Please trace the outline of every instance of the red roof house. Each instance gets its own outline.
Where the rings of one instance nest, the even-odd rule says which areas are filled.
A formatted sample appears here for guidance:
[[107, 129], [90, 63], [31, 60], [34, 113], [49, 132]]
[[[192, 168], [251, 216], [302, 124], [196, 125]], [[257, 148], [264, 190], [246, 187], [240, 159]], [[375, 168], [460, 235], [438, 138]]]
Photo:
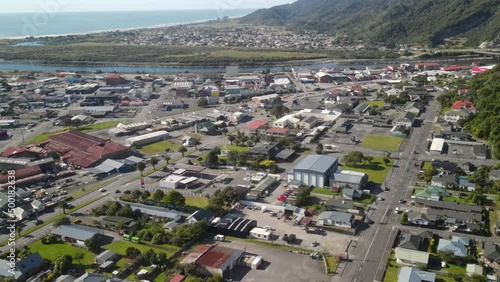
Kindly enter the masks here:
[[291, 131], [287, 128], [286, 128], [273, 127], [266, 130], [266, 134], [271, 136], [278, 137], [285, 137], [289, 135], [289, 131]]
[[268, 127], [268, 121], [266, 120], [255, 120], [246, 125], [244, 128], [247, 134], [252, 135], [264, 135], [265, 131]]
[[170, 282], [181, 282], [185, 280], [185, 276], [184, 276], [180, 274], [176, 274], [175, 276], [170, 279]]
[[469, 109], [473, 110], [475, 109], [474, 105], [471, 101], [467, 101], [459, 100], [461, 101], [457, 101], [452, 105], [452, 109], [457, 110], [465, 109]]

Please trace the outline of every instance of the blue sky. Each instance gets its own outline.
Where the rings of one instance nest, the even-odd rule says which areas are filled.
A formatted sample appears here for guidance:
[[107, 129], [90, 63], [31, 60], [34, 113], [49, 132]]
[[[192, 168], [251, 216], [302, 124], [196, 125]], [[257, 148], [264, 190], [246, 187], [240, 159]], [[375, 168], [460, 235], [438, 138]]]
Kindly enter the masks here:
[[109, 11], [152, 10], [213, 9], [236, 9], [259, 8], [267, 8], [272, 6], [294, 2], [294, 0], [189, 0], [185, 1], [171, 0], [17, 0], [13, 1], [2, 1], [0, 13], [9, 13], [38, 12], [43, 10], [66, 12], [91, 11]]

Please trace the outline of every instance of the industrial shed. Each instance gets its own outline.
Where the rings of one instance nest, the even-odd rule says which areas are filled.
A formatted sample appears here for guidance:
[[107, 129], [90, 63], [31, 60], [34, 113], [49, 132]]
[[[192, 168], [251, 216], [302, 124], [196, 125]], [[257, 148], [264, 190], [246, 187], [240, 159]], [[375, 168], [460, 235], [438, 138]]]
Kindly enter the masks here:
[[134, 137], [128, 138], [125, 141], [126, 145], [131, 146], [140, 146], [149, 144], [166, 140], [169, 136], [169, 133], [166, 131], [159, 131], [151, 133]]

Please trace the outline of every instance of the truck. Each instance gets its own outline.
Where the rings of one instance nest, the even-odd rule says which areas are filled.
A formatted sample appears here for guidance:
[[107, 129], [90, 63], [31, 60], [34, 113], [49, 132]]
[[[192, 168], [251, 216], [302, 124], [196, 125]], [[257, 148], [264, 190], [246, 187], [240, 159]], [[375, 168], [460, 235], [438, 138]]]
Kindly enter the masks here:
[[305, 229], [306, 233], [311, 234], [322, 234], [323, 232], [324, 231], [320, 228], [308, 227]]

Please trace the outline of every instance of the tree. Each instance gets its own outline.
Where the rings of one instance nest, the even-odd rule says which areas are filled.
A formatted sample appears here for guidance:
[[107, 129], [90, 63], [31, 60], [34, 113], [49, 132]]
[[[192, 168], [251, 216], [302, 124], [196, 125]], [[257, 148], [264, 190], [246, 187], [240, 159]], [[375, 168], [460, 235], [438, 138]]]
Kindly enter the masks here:
[[195, 138], [194, 138], [192, 142], [192, 145], [195, 146], [196, 149], [198, 149], [198, 146], [202, 144], [201, 143], [199, 139]]
[[17, 257], [18, 259], [22, 259], [32, 254], [32, 253], [28, 247], [26, 246], [22, 248], [17, 255]]
[[136, 248], [132, 247], [128, 247], [126, 250], [126, 257], [130, 258], [128, 259], [133, 259], [137, 257], [141, 254], [140, 250], [139, 250]]
[[374, 158], [370, 156], [365, 156], [365, 160], [370, 164], [371, 164]]
[[267, 159], [265, 160], [261, 160], [263, 161], [259, 162], [259, 166], [266, 168], [270, 168], [271, 166], [275, 165], [275, 161]]
[[236, 137], [232, 135], [229, 135], [228, 138], [229, 142], [230, 140], [231, 145], [234, 143], [232, 142], [236, 140]]
[[84, 258], [84, 254], [79, 252], [80, 253], [76, 253], [74, 256], [74, 259], [80, 264], [82, 259]]
[[150, 192], [146, 190], [147, 191], [144, 191], [141, 195], [141, 197], [140, 197], [142, 201], [146, 201], [151, 197], [151, 193]]
[[164, 192], [161, 190], [156, 190], [153, 194], [152, 196], [153, 200], [157, 203], [161, 202], [165, 196]]
[[153, 166], [154, 170], [156, 170], [156, 166], [159, 162], [159, 161], [156, 157], [152, 157], [150, 160], [150, 164]]
[[218, 274], [216, 274], [206, 280], [208, 282], [224, 282], [224, 280], [222, 276]]
[[214, 213], [220, 216], [229, 211], [233, 204], [239, 200], [231, 187], [226, 187], [221, 190], [217, 190], [214, 194], [209, 200], [208, 209], [212, 210]]
[[214, 196], [209, 199], [209, 204], [208, 202], [207, 208], [212, 211], [218, 216], [220, 216], [224, 215], [226, 211], [224, 207], [224, 201], [222, 197]]
[[296, 205], [299, 206], [305, 206], [309, 204], [311, 196], [310, 197], [311, 193], [309, 187], [300, 187], [298, 190], [296, 198]]
[[171, 190], [173, 191], [168, 192], [163, 199], [163, 201], [165, 204], [172, 205], [180, 207], [181, 206], [185, 206], [185, 197], [179, 192], [175, 190]]
[[442, 251], [444, 252], [439, 252], [439, 257], [445, 262], [449, 264], [450, 263], [454, 260], [454, 255], [453, 251]]
[[238, 157], [239, 153], [236, 151], [232, 151], [232, 150], [227, 153], [227, 162], [233, 166], [236, 167], [238, 162]]
[[184, 224], [179, 226], [174, 230], [172, 240], [173, 243], [178, 246], [182, 246], [187, 244], [194, 243], [204, 237], [206, 233], [206, 229], [207, 225], [205, 220], [203, 220], [192, 224]]
[[85, 245], [88, 249], [90, 251], [94, 253], [98, 253], [100, 251], [100, 247], [96, 238], [94, 237], [91, 238], [84, 241]]
[[315, 151], [317, 155], [318, 154], [319, 155], [323, 153], [323, 146], [320, 142], [320, 144], [318, 144]]
[[424, 178], [426, 182], [431, 182], [433, 176], [437, 174], [437, 170], [433, 167], [432, 167], [425, 169], [424, 174]]
[[137, 200], [141, 197], [142, 193], [140, 190], [135, 190], [130, 194], [132, 195], [130, 195], [132, 199]]
[[184, 154], [187, 152], [187, 148], [185, 146], [181, 146], [178, 150], [178, 152], [180, 152], [184, 158]]
[[53, 272], [57, 274], [57, 275], [61, 275], [65, 274], [69, 270], [72, 265], [72, 257], [69, 255], [66, 254], [59, 257], [54, 261], [54, 265]]
[[199, 98], [198, 101], [198, 107], [206, 107], [208, 105], [208, 101], [207, 98], [203, 97], [201, 98]]
[[71, 224], [71, 222], [69, 218], [68, 217], [64, 217], [60, 219], [55, 221], [54, 224], [55, 227], [58, 227], [62, 225], [66, 225]]
[[21, 225], [18, 224], [18, 226], [17, 224], [15, 230], [18, 235], [18, 237], [21, 237], [21, 233], [22, 229]]
[[238, 158], [238, 162], [240, 166], [245, 166], [247, 165], [248, 157], [248, 153], [246, 152], [240, 152], [240, 154], [239, 152], [237, 156]]
[[408, 216], [406, 212], [404, 212], [402, 216], [402, 218], [401, 223], [405, 225], [408, 224]]
[[167, 155], [166, 155], [164, 158], [167, 164], [169, 164], [169, 161], [170, 163], [171, 157]]
[[365, 158], [363, 153], [358, 151], [353, 151], [347, 154], [343, 157], [343, 161], [346, 165], [351, 166], [355, 166], [361, 163], [362, 163]]
[[390, 164], [390, 160], [386, 157], [384, 157], [383, 161], [386, 167], [387, 166]]
[[277, 103], [273, 105], [270, 110], [270, 114], [271, 114], [277, 118], [281, 118], [282, 117], [286, 114], [289, 113], [289, 109], [281, 103]]
[[219, 160], [217, 152], [215, 150], [211, 150], [206, 157], [203, 162], [203, 165], [208, 168], [212, 168], [216, 167], [219, 163]]
[[137, 163], [137, 169], [141, 172], [141, 176], [143, 176], [143, 171], [145, 170], [146, 166], [146, 164], [145, 163], [141, 161], [142, 162]]
[[66, 201], [62, 200], [61, 202], [60, 200], [58, 205], [60, 209], [61, 208], [63, 210], [63, 214], [66, 214], [66, 209], [68, 205], [67, 205]]
[[183, 281], [188, 282], [203, 282], [205, 281], [201, 278], [193, 276], [189, 276], [186, 280]]

